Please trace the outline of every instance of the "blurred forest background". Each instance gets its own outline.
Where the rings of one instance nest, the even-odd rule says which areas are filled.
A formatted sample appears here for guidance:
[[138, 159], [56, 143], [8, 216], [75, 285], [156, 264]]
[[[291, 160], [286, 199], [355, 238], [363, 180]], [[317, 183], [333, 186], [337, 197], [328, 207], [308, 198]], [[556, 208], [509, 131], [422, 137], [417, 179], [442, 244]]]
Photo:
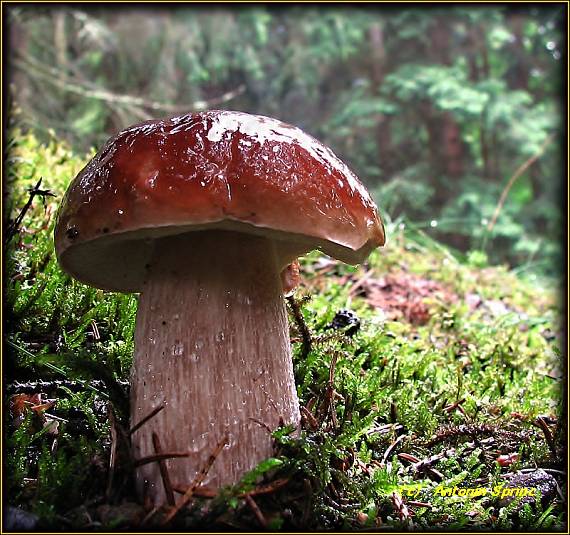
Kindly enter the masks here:
[[447, 8], [370, 5], [212, 6], [186, 4], [178, 7], [58, 6], [7, 6], [9, 113], [15, 123], [42, 136], [66, 140], [80, 153], [99, 147], [110, 134], [134, 122], [210, 108], [225, 108], [273, 116], [300, 127], [332, 147], [370, 188], [386, 220], [398, 226], [425, 230], [476, 264], [506, 262], [525, 273], [558, 275], [563, 267], [566, 169], [563, 148], [566, 107], [566, 44], [565, 40], [566, 6], [558, 4], [509, 7], [479, 5]]

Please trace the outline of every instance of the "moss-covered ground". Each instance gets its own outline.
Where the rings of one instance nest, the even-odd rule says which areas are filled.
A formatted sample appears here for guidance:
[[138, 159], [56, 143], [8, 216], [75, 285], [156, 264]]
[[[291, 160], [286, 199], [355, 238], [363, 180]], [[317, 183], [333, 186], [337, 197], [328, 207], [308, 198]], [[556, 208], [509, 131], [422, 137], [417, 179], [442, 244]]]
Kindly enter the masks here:
[[[377, 529], [565, 529], [565, 433], [562, 344], [562, 304], [556, 283], [523, 277], [506, 268], [485, 266], [484, 254], [455, 254], [412, 227], [395, 221], [387, 225], [388, 244], [360, 267], [344, 266], [314, 253], [302, 260], [303, 284], [288, 301], [297, 387], [303, 410], [300, 436], [285, 428], [275, 431], [275, 456], [244, 478], [242, 484], [213, 496], [200, 495], [168, 525], [160, 525], [165, 515], [135, 503], [121, 429], [128, 428], [128, 378], [132, 355], [137, 296], [106, 293], [70, 279], [57, 265], [52, 240], [55, 212], [67, 185], [86, 161], [55, 140], [43, 145], [34, 136], [14, 129], [7, 138], [4, 264], [4, 494], [9, 505], [30, 512], [40, 528], [55, 530], [192, 529], [372, 530]], [[539, 467], [547, 480], [536, 497], [508, 500], [514, 489], [534, 486]], [[24, 209], [37, 185], [30, 207]], [[110, 470], [111, 449], [116, 453]]]

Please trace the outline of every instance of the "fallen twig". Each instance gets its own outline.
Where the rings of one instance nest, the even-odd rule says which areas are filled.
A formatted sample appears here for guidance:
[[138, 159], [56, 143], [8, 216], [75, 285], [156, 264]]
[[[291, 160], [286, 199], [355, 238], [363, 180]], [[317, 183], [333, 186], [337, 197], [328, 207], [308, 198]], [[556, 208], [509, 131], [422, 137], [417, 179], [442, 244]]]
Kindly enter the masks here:
[[385, 463], [395, 448], [399, 443], [400, 442], [405, 439], [406, 435], [399, 435], [401, 436], [397, 437], [395, 441], [388, 447], [383, 456], [382, 462]]
[[395, 432], [404, 428], [401, 424], [393, 423], [388, 424], [384, 424], [373, 428], [368, 431], [366, 435], [377, 434], [387, 434], [391, 432]]
[[[167, 502], [170, 506], [174, 506], [175, 502], [174, 495], [168, 471], [166, 464], [165, 459], [158, 460], [159, 468], [165, 491]], [[152, 434], [153, 445], [155, 450], [155, 453], [159, 455], [163, 454], [158, 434], [154, 431]]]
[[301, 358], [304, 359], [308, 356], [312, 348], [312, 337], [310, 332], [303, 317], [300, 305], [293, 295], [288, 295], [286, 299], [290, 306], [293, 314], [294, 319], [300, 333], [302, 341], [302, 353]]
[[189, 452], [165, 452], [158, 454], [150, 455], [139, 459], [135, 459], [133, 464], [135, 468], [148, 464], [155, 462], [159, 462], [167, 459], [174, 458], [183, 458], [188, 457], [192, 454]]
[[107, 412], [110, 423], [110, 431], [111, 441], [109, 459], [109, 467], [107, 485], [105, 493], [108, 502], [110, 499], [113, 483], [115, 471], [118, 442], [117, 429], [117, 423], [113, 412], [109, 404]]
[[319, 426], [318, 422], [311, 412], [305, 407], [301, 405], [300, 409], [302, 422], [308, 425], [310, 430], [315, 431]]
[[163, 520], [162, 525], [165, 525], [170, 522], [179, 511], [190, 502], [196, 490], [201, 484], [205, 478], [211, 467], [222, 450], [227, 443], [229, 439], [228, 435], [225, 435], [217, 445], [212, 453], [207, 460], [205, 466], [199, 471], [194, 480], [179, 502], [170, 511]]
[[165, 408], [164, 405], [159, 405], [154, 409], [146, 416], [144, 417], [128, 431], [129, 436], [133, 434], [157, 414]]
[[370, 269], [364, 273], [357, 281], [356, 283], [352, 285], [349, 291], [349, 297], [353, 297], [357, 295], [357, 290], [359, 290], [374, 274], [374, 269]]
[[414, 501], [409, 500], [407, 503], [407, 505], [411, 506], [427, 508], [431, 509], [433, 507], [432, 504], [426, 502]]
[[329, 370], [329, 377], [323, 400], [319, 406], [317, 412], [323, 422], [329, 415], [333, 428], [337, 428], [336, 410], [335, 412], [334, 399], [336, 393], [334, 389], [334, 378], [335, 370], [338, 358], [338, 355], [335, 351], [332, 355]]
[[254, 500], [248, 493], [245, 497], [245, 501], [252, 511], [260, 524], [263, 528], [267, 528], [268, 524], [263, 514]]
[[4, 242], [6, 246], [10, 241], [19, 231], [20, 224], [30, 208], [35, 197], [37, 196], [44, 197], [49, 196], [56, 197], [50, 190], [41, 190], [40, 187], [43, 177], [40, 177], [36, 185], [28, 190], [30, 195], [27, 201], [16, 218], [7, 226]]
[[401, 521], [405, 522], [410, 528], [412, 524], [409, 511], [401, 496], [396, 492], [392, 492], [391, 499], [395, 509]]
[[289, 483], [290, 479], [288, 478], [281, 478], [274, 481], [265, 485], [261, 485], [245, 493], [238, 495], [240, 497], [246, 495], [254, 496], [258, 495], [271, 493], [284, 486]]
[[454, 410], [459, 408], [465, 401], [465, 397], [443, 408], [443, 411], [448, 413]]
[[[281, 479], [277, 479], [270, 483], [256, 487], [249, 491], [240, 493], [236, 496], [239, 498], [244, 498], [248, 495], [253, 496], [272, 493], [289, 483], [290, 479], [288, 478], [283, 478]], [[197, 487], [194, 492], [194, 496], [204, 498], [215, 498], [218, 494], [216, 490], [208, 487]], [[173, 485], [173, 490], [180, 494], [185, 494], [188, 490], [189, 487], [185, 487], [178, 485]]]
[[249, 417], [248, 419], [261, 426], [265, 428], [270, 434], [273, 433], [273, 432], [269, 426], [269, 425], [262, 421], [258, 419], [253, 417]]
[[[208, 487], [197, 487], [194, 492], [194, 496], [202, 498], [206, 498], [211, 499], [215, 498], [218, 494], [216, 490]], [[173, 485], [173, 490], [178, 493], [184, 495], [188, 490], [190, 486]]]
[[151, 508], [151, 509], [143, 519], [141, 522], [141, 526], [143, 526], [147, 524], [155, 515], [160, 509], [160, 508], [155, 506]]
[[538, 427], [542, 430], [549, 448], [555, 457], [557, 456], [557, 452], [555, 443], [552, 434], [548, 425], [544, 419], [539, 416], [532, 424]]
[[438, 454], [432, 456], [428, 458], [417, 462], [413, 465], [414, 469], [420, 472], [427, 472], [431, 477], [437, 481], [442, 481], [445, 476], [431, 465], [440, 460], [443, 456], [443, 454]]

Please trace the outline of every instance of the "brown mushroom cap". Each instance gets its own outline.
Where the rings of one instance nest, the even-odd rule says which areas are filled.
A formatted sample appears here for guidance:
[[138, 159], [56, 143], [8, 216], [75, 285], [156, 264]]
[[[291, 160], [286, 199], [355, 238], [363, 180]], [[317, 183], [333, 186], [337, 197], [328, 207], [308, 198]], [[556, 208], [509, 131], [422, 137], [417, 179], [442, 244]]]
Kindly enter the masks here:
[[384, 230], [374, 202], [354, 174], [325, 146], [299, 129], [271, 118], [232, 111], [209, 111], [160, 120], [150, 121], [125, 129], [109, 140], [72, 182], [61, 205], [55, 232], [56, 253], [63, 268], [79, 280], [103, 289], [125, 291], [140, 291], [155, 238], [196, 230], [216, 228], [265, 235], [275, 240], [280, 267], [284, 267], [298, 256], [316, 248], [351, 265], [362, 262], [374, 248], [384, 244]]

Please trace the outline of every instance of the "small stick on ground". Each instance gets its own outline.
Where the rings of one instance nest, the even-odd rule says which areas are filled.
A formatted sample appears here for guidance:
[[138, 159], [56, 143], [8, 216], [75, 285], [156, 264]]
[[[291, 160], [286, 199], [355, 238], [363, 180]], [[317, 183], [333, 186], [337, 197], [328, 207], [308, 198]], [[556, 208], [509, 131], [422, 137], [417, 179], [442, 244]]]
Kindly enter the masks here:
[[133, 434], [144, 425], [152, 418], [164, 409], [164, 405], [159, 405], [151, 411], [148, 415], [144, 417], [128, 431], [129, 436]]
[[[111, 501], [112, 491], [116, 492], [115, 477], [117, 473], [117, 468], [121, 466], [121, 461], [125, 462], [128, 472], [132, 471], [132, 466], [134, 461], [131, 447], [127, 432], [120, 424], [115, 414], [112, 404], [110, 403], [107, 409], [107, 414], [110, 424], [110, 430], [111, 444], [109, 460], [109, 468], [107, 484], [105, 495], [107, 501]], [[123, 484], [127, 481], [124, 479]]]
[[[202, 498], [212, 499], [216, 497], [218, 493], [216, 490], [208, 487], [198, 487], [194, 492], [194, 496]], [[189, 487], [186, 486], [174, 485], [173, 490], [178, 493], [184, 495], [187, 491]]]
[[329, 415], [334, 429], [337, 427], [337, 422], [334, 404], [334, 398], [336, 393], [334, 389], [334, 376], [336, 365], [338, 359], [338, 355], [335, 351], [332, 356], [329, 368], [329, 377], [323, 400], [319, 406], [317, 412], [323, 421], [328, 417]]
[[117, 455], [118, 440], [115, 416], [109, 404], [108, 409], [108, 416], [110, 423], [110, 433], [111, 441], [109, 459], [109, 467], [107, 485], [105, 493], [106, 501], [110, 500], [115, 472], [116, 459]]
[[465, 398], [463, 398], [453, 403], [448, 405], [442, 409], [445, 412], [449, 413], [456, 409], [457, 409], [465, 402]]
[[401, 436], [397, 437], [395, 441], [389, 446], [384, 454], [382, 461], [384, 463], [386, 462], [395, 448], [399, 443], [400, 442], [406, 438], [406, 435], [399, 435]]
[[245, 497], [245, 501], [252, 511], [256, 517], [258, 521], [263, 528], [267, 528], [268, 524], [263, 514], [254, 500], [248, 493]]
[[432, 509], [433, 508], [432, 504], [426, 502], [416, 501], [412, 501], [410, 500], [406, 503], [410, 506], [412, 506], [426, 508]]
[[194, 480], [177, 505], [168, 513], [162, 523], [163, 526], [170, 522], [179, 511], [190, 502], [196, 490], [201, 484], [207, 475], [208, 472], [225, 445], [227, 444], [229, 439], [228, 435], [225, 435], [217, 445], [200, 472], [199, 471]]
[[299, 303], [292, 295], [285, 297], [290, 306], [292, 311], [295, 322], [301, 335], [302, 343], [302, 353], [301, 358], [303, 359], [307, 357], [312, 348], [312, 337], [304, 319]]
[[302, 422], [308, 426], [311, 430], [315, 431], [319, 426], [318, 422], [311, 412], [305, 407], [301, 405], [300, 410], [301, 414]]
[[413, 455], [406, 453], [400, 453], [396, 456], [401, 459], [406, 460], [413, 463], [419, 463], [421, 460]]
[[43, 198], [45, 203], [45, 197], [47, 196], [56, 197], [50, 190], [41, 190], [40, 187], [43, 177], [41, 177], [36, 184], [36, 185], [28, 190], [30, 195], [26, 203], [16, 218], [7, 226], [4, 242], [6, 246], [10, 241], [19, 231], [20, 225], [26, 214], [32, 205], [35, 196], [39, 196]]
[[265, 485], [261, 485], [245, 493], [238, 495], [238, 497], [247, 496], [245, 495], [253, 496], [271, 493], [282, 487], [289, 483], [290, 479], [288, 478], [282, 478], [274, 481]]
[[269, 426], [269, 425], [262, 421], [253, 417], [249, 417], [248, 419], [261, 426], [265, 428], [270, 434], [273, 433], [273, 432]]
[[[290, 479], [288, 478], [281, 478], [267, 484], [259, 486], [249, 491], [241, 493], [236, 496], [239, 498], [245, 498], [247, 495], [254, 496], [272, 493], [289, 483]], [[194, 496], [205, 498], [215, 498], [218, 494], [216, 490], [206, 487], [198, 487], [194, 492]], [[185, 487], [174, 485], [173, 490], [178, 493], [183, 494], [189, 489]]]
[[539, 416], [533, 423], [534, 425], [538, 427], [542, 430], [549, 448], [556, 458], [557, 454], [556, 446], [551, 432], [546, 422], [543, 418]]
[[143, 519], [140, 524], [142, 526], [146, 525], [154, 516], [159, 510], [161, 508], [157, 507], [154, 507], [150, 509], [150, 510]]
[[[167, 501], [170, 506], [175, 506], [175, 501], [174, 494], [169, 476], [168, 470], [165, 459], [160, 459], [158, 462], [161, 476], [163, 483]], [[163, 454], [159, 438], [157, 433], [153, 431], [152, 436], [153, 444], [156, 454]]]
[[391, 498], [392, 502], [397, 513], [401, 521], [405, 522], [410, 528], [412, 524], [409, 511], [401, 496], [397, 492], [393, 492]]
[[432, 479], [439, 481], [443, 480], [444, 476], [437, 470], [431, 467], [431, 463], [432, 464], [442, 458], [442, 455], [435, 455], [427, 459], [421, 460], [413, 455], [406, 453], [399, 453], [398, 458], [414, 463], [413, 466], [414, 470], [421, 472], [426, 472], [430, 475]]
[[356, 283], [352, 285], [349, 291], [349, 297], [353, 297], [357, 295], [357, 290], [359, 290], [374, 274], [374, 270], [370, 269], [368, 269], [357, 281]]
[[192, 454], [188, 452], [163, 452], [163, 453], [151, 455], [139, 459], [135, 459], [133, 464], [135, 468], [151, 463], [164, 461], [164, 460], [172, 458], [183, 458], [188, 457]]

